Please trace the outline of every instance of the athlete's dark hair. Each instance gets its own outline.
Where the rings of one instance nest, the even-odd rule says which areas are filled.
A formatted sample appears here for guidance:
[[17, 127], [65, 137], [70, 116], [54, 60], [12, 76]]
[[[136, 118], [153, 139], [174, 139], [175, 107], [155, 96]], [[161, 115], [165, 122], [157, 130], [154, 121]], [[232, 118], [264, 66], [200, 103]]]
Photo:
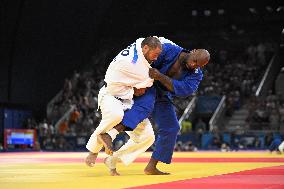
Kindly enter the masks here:
[[147, 37], [142, 41], [141, 45], [142, 49], [145, 45], [147, 45], [152, 49], [156, 49], [157, 47], [161, 49], [162, 49], [162, 45], [160, 41], [157, 37], [155, 37], [149, 36], [151, 37]]

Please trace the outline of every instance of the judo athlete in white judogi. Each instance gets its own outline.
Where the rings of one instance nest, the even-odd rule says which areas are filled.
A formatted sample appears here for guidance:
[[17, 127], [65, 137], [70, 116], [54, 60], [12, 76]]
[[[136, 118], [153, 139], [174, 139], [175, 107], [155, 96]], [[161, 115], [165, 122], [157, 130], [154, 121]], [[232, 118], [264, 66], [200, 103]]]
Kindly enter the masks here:
[[[102, 133], [108, 133], [114, 139], [117, 134], [110, 130], [116, 125], [122, 121], [125, 110], [130, 109], [133, 103], [133, 95], [140, 96], [145, 92], [145, 88], [151, 87], [154, 81], [149, 76], [149, 68], [151, 68], [150, 64], [157, 59], [162, 50], [162, 46], [158, 38], [155, 37], [139, 38], [132, 44], [118, 54], [112, 61], [107, 70], [104, 80], [106, 84], [100, 89], [98, 97], [98, 105], [101, 110], [102, 115], [102, 119], [99, 125], [91, 136], [86, 146], [86, 147], [90, 152], [85, 161], [88, 166], [93, 166], [97, 157], [98, 153], [103, 147], [103, 141], [98, 136]], [[127, 152], [121, 153], [120, 158], [124, 164], [128, 165], [140, 154], [144, 152], [153, 144], [155, 137], [150, 121], [146, 118], [136, 129], [126, 133], [131, 137], [127, 143]], [[110, 152], [113, 149], [109, 149]], [[109, 154], [107, 150], [105, 151]]]

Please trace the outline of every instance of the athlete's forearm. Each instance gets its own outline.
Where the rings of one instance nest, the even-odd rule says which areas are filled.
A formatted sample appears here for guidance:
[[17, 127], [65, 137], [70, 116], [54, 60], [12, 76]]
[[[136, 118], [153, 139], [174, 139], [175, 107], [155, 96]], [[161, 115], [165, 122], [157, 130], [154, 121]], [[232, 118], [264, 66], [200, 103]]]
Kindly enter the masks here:
[[150, 68], [149, 71], [149, 75], [151, 79], [152, 77], [152, 79], [160, 81], [162, 84], [163, 85], [171, 92], [175, 91], [174, 90], [172, 79], [165, 75], [161, 73], [156, 69], [154, 68]]
[[156, 79], [159, 81], [171, 92], [175, 91], [174, 90], [172, 79], [167, 76], [163, 74], [159, 74], [161, 75]]

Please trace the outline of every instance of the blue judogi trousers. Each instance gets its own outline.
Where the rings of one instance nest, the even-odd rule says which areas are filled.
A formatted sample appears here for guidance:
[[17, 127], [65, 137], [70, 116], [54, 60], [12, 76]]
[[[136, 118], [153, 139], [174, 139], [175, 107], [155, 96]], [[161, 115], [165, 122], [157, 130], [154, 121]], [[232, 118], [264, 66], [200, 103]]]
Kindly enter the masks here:
[[270, 151], [277, 151], [279, 146], [281, 143], [282, 142], [280, 138], [277, 138], [273, 139], [273, 140], [270, 145], [269, 148]]
[[178, 132], [179, 132], [180, 128], [175, 111], [174, 107], [170, 99], [166, 95], [161, 95], [159, 91], [154, 87], [150, 87], [143, 96], [138, 97], [134, 98], [134, 103], [131, 109], [126, 111], [123, 118], [122, 123], [125, 126], [131, 129], [135, 129], [140, 122], [152, 115], [153, 118], [158, 127], [158, 130], [155, 143], [155, 149], [152, 155], [152, 158], [168, 164], [172, 162], [171, 161]]

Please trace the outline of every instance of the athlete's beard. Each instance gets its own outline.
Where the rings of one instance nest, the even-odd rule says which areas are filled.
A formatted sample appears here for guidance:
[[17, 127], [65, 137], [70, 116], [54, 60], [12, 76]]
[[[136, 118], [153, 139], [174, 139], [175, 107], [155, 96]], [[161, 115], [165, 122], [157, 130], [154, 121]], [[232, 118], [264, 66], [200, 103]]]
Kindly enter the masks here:
[[185, 58], [181, 61], [181, 65], [183, 69], [187, 69], [186, 63], [187, 64], [186, 58]]
[[144, 56], [145, 58], [148, 62], [149, 64], [153, 63], [153, 60], [150, 60], [149, 57], [149, 50], [147, 53], [146, 52]]
[[182, 68], [188, 70], [189, 69], [187, 65], [188, 59], [190, 57], [186, 56], [182, 59], [184, 60], [181, 60], [181, 64]]
[[187, 64], [189, 60], [189, 55], [187, 55], [187, 57], [186, 55], [182, 61], [181, 59], [181, 63], [180, 63], [183, 69], [185, 70], [189, 70], [190, 71], [194, 70], [194, 68], [192, 68]]

